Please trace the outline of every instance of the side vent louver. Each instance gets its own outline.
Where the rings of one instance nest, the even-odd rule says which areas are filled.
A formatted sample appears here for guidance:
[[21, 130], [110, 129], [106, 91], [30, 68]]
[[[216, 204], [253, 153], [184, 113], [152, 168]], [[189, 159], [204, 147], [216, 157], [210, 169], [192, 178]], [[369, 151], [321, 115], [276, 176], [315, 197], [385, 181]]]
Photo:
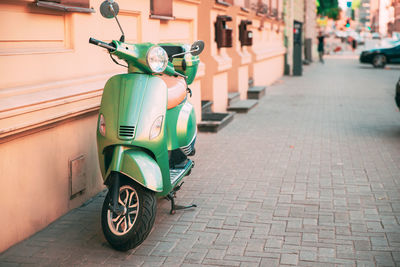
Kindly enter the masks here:
[[135, 127], [133, 126], [120, 126], [119, 131], [119, 137], [122, 139], [129, 139], [133, 138], [135, 130]]

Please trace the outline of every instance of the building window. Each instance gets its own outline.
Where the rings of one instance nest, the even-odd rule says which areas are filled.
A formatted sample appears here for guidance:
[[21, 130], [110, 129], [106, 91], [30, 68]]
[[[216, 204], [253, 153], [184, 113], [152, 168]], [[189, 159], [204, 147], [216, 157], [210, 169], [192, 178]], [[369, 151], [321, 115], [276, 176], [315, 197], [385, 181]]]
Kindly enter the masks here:
[[76, 12], [89, 13], [93, 13], [95, 12], [93, 8], [90, 8], [90, 4], [89, 1], [91, 0], [37, 0], [36, 5], [40, 7], [58, 10], [68, 12]]
[[270, 16], [276, 18], [278, 18], [278, 4], [277, 0], [272, 0], [270, 3]]
[[278, 12], [279, 20], [284, 20], [284, 16], [283, 5], [283, 1], [279, 0], [278, 1]]
[[261, 16], [267, 15], [269, 10], [269, 6], [267, 2], [268, 0], [251, 0], [250, 3], [251, 9], [255, 11], [258, 15], [263, 15]]
[[165, 20], [172, 20], [174, 19], [173, 14], [173, 4], [172, 0], [151, 0], [150, 3], [150, 9], [151, 15], [150, 13], [150, 18]]

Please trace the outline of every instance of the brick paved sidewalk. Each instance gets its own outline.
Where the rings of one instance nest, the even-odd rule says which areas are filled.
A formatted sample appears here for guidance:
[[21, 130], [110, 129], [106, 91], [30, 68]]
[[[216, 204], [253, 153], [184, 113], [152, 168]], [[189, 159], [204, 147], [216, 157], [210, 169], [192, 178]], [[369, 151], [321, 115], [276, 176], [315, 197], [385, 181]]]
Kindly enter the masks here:
[[384, 71], [361, 65], [355, 60], [342, 59], [328, 59], [324, 65], [316, 63], [306, 68], [303, 77], [286, 77], [275, 85], [268, 88], [267, 94], [249, 114], [237, 115], [232, 123], [217, 134], [200, 134], [197, 143], [196, 167], [178, 195], [178, 204], [197, 203], [199, 208], [169, 215], [169, 202], [160, 199], [154, 231], [138, 249], [123, 253], [112, 250], [103, 237], [100, 224], [100, 211], [104, 193], [100, 194], [85, 206], [72, 211], [42, 231], [0, 255], [0, 266], [38, 265], [51, 266], [103, 265], [116, 266], [194, 266], [198, 265], [227, 266], [284, 266], [288, 265], [311, 266], [400, 266], [400, 114], [394, 105], [394, 86], [399, 74], [398, 66]]

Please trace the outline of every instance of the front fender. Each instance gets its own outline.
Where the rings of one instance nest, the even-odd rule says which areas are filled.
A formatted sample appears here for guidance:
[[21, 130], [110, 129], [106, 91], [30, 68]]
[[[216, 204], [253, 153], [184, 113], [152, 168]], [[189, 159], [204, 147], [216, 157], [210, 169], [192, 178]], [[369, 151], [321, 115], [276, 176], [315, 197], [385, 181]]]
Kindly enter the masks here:
[[147, 188], [152, 191], [159, 192], [163, 191], [163, 183], [161, 171], [156, 161], [148, 154], [144, 151], [135, 148], [119, 146], [116, 146], [113, 152], [111, 162], [107, 170], [105, 183], [107, 183], [107, 180], [112, 172], [118, 172], [123, 174]]

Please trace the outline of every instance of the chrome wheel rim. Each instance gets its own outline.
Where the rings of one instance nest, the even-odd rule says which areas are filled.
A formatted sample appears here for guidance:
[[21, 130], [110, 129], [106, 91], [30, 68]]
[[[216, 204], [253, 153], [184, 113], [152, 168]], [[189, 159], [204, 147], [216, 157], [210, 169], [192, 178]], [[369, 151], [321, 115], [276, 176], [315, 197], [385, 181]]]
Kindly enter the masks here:
[[114, 235], [121, 236], [127, 233], [131, 230], [135, 223], [137, 217], [137, 213], [139, 208], [139, 201], [137, 193], [135, 189], [129, 185], [125, 185], [120, 188], [118, 203], [123, 207], [123, 213], [119, 214], [113, 213], [109, 208], [107, 212], [107, 217], [108, 225], [110, 230]]
[[375, 65], [378, 66], [382, 66], [384, 64], [385, 60], [383, 56], [379, 55], [380, 56], [377, 56], [373, 59], [375, 59]]

